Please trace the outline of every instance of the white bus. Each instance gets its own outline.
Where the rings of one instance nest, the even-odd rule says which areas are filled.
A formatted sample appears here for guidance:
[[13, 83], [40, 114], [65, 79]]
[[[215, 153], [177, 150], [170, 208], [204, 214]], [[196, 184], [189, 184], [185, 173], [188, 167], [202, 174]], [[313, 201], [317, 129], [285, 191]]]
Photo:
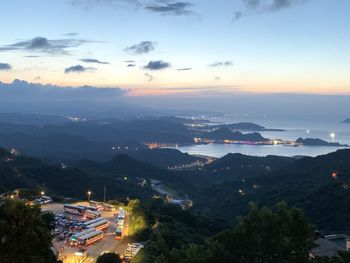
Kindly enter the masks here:
[[85, 208], [81, 206], [66, 204], [64, 206], [64, 211], [67, 213], [79, 215], [83, 215], [85, 211]]
[[89, 219], [95, 219], [101, 217], [101, 215], [98, 211], [86, 210], [85, 213], [85, 217]]
[[106, 220], [104, 219], [102, 220], [92, 224], [88, 225], [88, 228], [93, 228], [97, 230], [102, 230], [106, 229], [109, 225], [109, 222]]
[[94, 206], [87, 206], [83, 205], [80, 207], [84, 207], [86, 209], [84, 210], [98, 211], [99, 211], [99, 208]]
[[85, 228], [89, 227], [89, 225], [93, 224], [102, 220], [104, 220], [104, 218], [100, 217], [99, 218], [92, 220], [87, 221], [83, 223]]
[[95, 230], [97, 231], [92, 232], [78, 238], [78, 246], [80, 247], [89, 245], [102, 239], [103, 237], [103, 232], [99, 230]]
[[125, 210], [123, 208], [119, 208], [118, 220], [121, 219], [125, 219]]
[[73, 246], [76, 245], [77, 245], [78, 241], [79, 236], [80, 237], [96, 231], [95, 229], [91, 228], [92, 229], [87, 229], [80, 232], [72, 235], [69, 240], [69, 244]]
[[124, 225], [124, 219], [118, 219], [117, 222], [117, 226], [119, 227], [123, 227]]

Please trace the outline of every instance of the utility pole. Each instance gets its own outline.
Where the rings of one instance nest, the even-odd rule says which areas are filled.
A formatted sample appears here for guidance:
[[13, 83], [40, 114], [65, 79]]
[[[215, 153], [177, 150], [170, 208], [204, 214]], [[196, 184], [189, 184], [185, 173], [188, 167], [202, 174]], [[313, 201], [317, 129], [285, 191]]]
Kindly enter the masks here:
[[106, 203], [106, 186], [104, 186], [104, 203]]

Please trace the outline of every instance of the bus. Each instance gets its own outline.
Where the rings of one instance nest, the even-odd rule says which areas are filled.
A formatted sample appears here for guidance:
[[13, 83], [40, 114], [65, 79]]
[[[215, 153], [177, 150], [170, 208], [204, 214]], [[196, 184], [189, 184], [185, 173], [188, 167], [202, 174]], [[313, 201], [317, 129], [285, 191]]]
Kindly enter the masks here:
[[78, 215], [83, 215], [85, 211], [85, 208], [81, 206], [66, 204], [64, 204], [64, 211], [67, 213]]
[[96, 201], [90, 200], [89, 203], [89, 205], [94, 207], [101, 208], [102, 207], [101, 203]]
[[85, 217], [89, 219], [95, 219], [101, 217], [101, 215], [98, 211], [86, 210], [85, 213]]
[[80, 206], [83, 207], [87, 210], [94, 211], [99, 211], [99, 208], [94, 206]]
[[104, 218], [100, 217], [93, 220], [90, 220], [83, 223], [85, 228], [88, 228], [89, 226], [89, 225], [93, 224], [102, 220], [104, 220]]
[[95, 229], [91, 228], [92, 229], [87, 229], [80, 232], [72, 235], [69, 239], [69, 243], [72, 247], [73, 246], [77, 245], [78, 241], [78, 238], [85, 235], [96, 231]]
[[78, 246], [80, 247], [89, 245], [102, 239], [103, 237], [103, 232], [99, 230], [95, 230], [97, 231], [92, 232], [78, 238]]
[[109, 224], [110, 223], [106, 220], [104, 219], [102, 220], [92, 224], [88, 225], [88, 228], [93, 228], [97, 230], [103, 230], [107, 228]]
[[119, 208], [118, 221], [120, 219], [124, 219], [125, 217], [125, 210], [123, 208]]
[[124, 219], [118, 219], [117, 222], [117, 226], [119, 227], [123, 227], [124, 225]]
[[112, 205], [104, 203], [101, 204], [101, 205], [104, 210], [107, 211], [115, 211], [115, 207]]
[[117, 239], [121, 239], [122, 238], [123, 228], [121, 227], [117, 227], [115, 233], [115, 238]]

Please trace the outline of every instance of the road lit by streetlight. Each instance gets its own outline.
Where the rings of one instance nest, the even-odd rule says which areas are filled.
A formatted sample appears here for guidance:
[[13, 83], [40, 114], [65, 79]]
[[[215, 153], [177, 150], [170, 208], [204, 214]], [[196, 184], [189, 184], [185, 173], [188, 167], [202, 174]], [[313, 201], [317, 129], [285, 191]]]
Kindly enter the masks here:
[[90, 191], [87, 192], [88, 196], [88, 201], [90, 201], [90, 199], [92, 192]]

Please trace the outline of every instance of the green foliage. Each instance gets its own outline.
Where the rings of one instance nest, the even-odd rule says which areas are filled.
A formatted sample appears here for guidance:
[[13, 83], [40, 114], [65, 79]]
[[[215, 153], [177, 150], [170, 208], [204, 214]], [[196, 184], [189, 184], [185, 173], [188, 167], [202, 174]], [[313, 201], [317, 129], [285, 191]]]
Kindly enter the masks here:
[[149, 226], [146, 215], [143, 208], [141, 206], [141, 201], [137, 199], [133, 199], [135, 200], [130, 200], [127, 206], [127, 210], [130, 214], [129, 233], [130, 237], [131, 236], [138, 241], [144, 241], [149, 237], [150, 231]]
[[105, 253], [103, 254], [97, 258], [97, 259], [96, 263], [121, 263], [121, 260], [119, 255], [114, 253]]
[[50, 232], [53, 218], [52, 214], [46, 213], [42, 213], [38, 207], [31, 207], [22, 202], [5, 200], [0, 205], [0, 258], [0, 263], [45, 263], [56, 262], [55, 258], [51, 249], [51, 236]]
[[300, 210], [295, 208], [289, 209], [286, 204], [280, 203], [272, 210], [266, 207], [259, 209], [255, 204], [251, 204], [249, 212], [247, 216], [240, 218], [233, 228], [227, 229], [207, 240], [204, 245], [193, 245], [188, 248], [185, 255], [180, 262], [193, 263], [208, 263], [213, 262], [236, 263], [249, 263], [253, 262], [260, 263], [273, 263], [277, 262], [282, 263], [303, 263], [309, 261], [309, 252], [313, 245], [312, 239], [314, 233], [313, 228]]

